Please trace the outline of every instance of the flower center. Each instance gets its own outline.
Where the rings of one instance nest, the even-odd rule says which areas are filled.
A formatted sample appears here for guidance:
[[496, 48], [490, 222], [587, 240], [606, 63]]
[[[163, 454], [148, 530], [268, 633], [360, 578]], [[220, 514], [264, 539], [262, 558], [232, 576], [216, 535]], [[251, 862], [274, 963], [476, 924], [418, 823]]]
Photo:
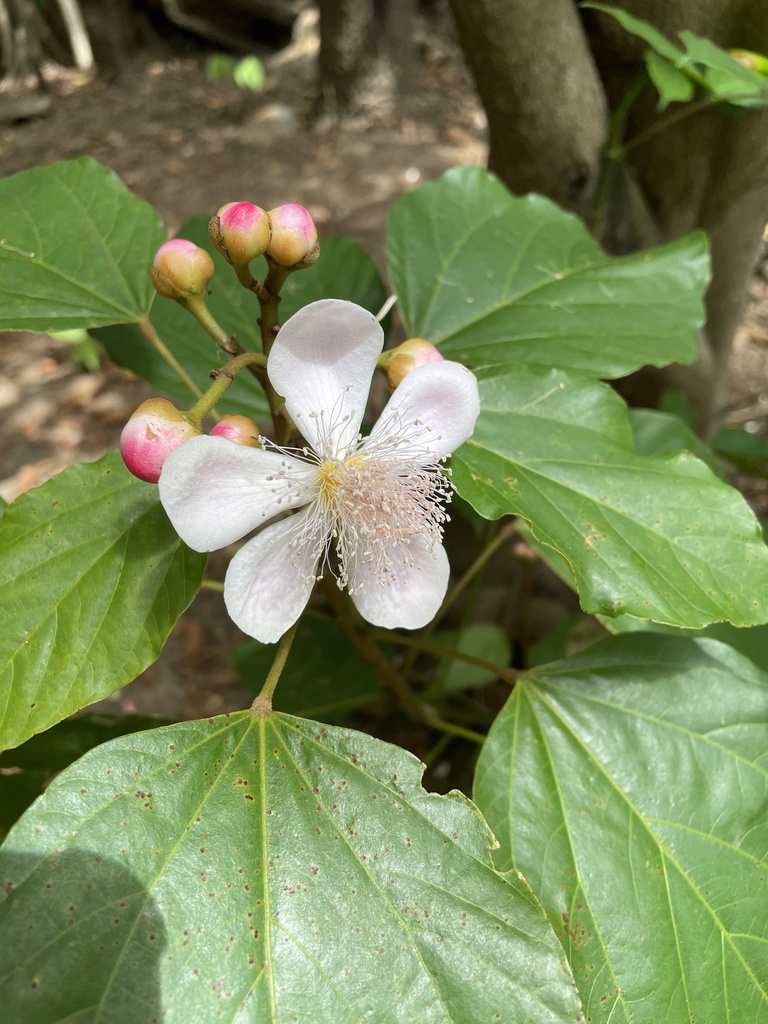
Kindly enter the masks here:
[[452, 489], [449, 478], [435, 461], [422, 466], [418, 461], [399, 459], [376, 450], [377, 446], [363, 440], [354, 455], [340, 460], [326, 459], [318, 464], [318, 494], [315, 505], [298, 542], [314, 541], [321, 562], [320, 573], [328, 558], [328, 541], [334, 537], [338, 557], [337, 580], [340, 587], [348, 586], [351, 592], [361, 588], [370, 574], [384, 586], [404, 578], [414, 562], [408, 548], [414, 536], [425, 537], [433, 543], [440, 543], [443, 524], [448, 518], [443, 505], [450, 500]]

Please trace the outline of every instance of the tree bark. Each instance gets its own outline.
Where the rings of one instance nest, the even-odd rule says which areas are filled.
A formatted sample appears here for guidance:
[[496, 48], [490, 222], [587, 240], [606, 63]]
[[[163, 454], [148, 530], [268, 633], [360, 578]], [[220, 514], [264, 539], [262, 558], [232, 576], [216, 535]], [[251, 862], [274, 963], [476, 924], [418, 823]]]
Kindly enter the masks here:
[[414, 92], [418, 64], [413, 29], [416, 0], [319, 0], [321, 41], [319, 60], [320, 88], [326, 107], [338, 115], [353, 114], [366, 107], [383, 105], [400, 109], [410, 101]]
[[600, 152], [607, 130], [607, 106], [601, 82], [573, 0], [451, 0], [461, 45], [488, 115], [490, 139], [489, 167], [516, 193], [537, 191], [572, 209], [582, 208], [597, 180]]
[[[609, 107], [615, 111], [632, 83], [644, 70], [643, 54], [648, 45], [602, 13], [584, 11], [584, 31], [574, 0], [451, 0], [463, 48], [488, 115], [490, 136], [489, 165], [514, 192], [537, 191], [584, 215], [599, 170]], [[615, 187], [608, 199], [608, 216], [593, 219], [599, 239], [614, 253], [678, 237], [698, 227], [707, 231], [711, 240], [713, 277], [706, 299], [708, 322], [700, 359], [693, 368], [674, 367], [661, 374], [656, 386], [675, 385], [692, 401], [702, 433], [715, 421], [724, 396], [724, 372], [763, 227], [768, 217], [768, 111], [734, 112], [715, 107], [687, 116], [628, 150], [625, 167], [611, 178]], [[655, 25], [672, 40], [685, 28], [723, 46], [768, 51], [768, 5], [734, 0], [613, 0], [624, 10]], [[655, 91], [648, 84], [630, 110], [623, 141], [631, 141], [659, 124]]]

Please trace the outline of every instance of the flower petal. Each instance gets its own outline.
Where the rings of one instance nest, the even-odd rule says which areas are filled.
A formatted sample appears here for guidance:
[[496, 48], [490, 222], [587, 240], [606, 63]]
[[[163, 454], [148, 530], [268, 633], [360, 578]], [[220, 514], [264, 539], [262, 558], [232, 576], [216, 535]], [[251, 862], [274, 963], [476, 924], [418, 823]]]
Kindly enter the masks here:
[[309, 543], [295, 548], [290, 545], [291, 536], [301, 529], [302, 520], [308, 514], [303, 512], [269, 526], [246, 544], [232, 559], [225, 578], [224, 597], [229, 615], [240, 629], [264, 643], [275, 642], [295, 623], [309, 600], [317, 568], [317, 557]]
[[396, 544], [390, 545], [389, 552], [395, 566], [397, 578], [386, 585], [363, 565], [358, 565], [349, 585], [352, 599], [362, 616], [371, 624], [389, 629], [399, 628], [418, 629], [429, 623], [438, 610], [446, 593], [450, 573], [447, 555], [442, 545], [433, 543], [425, 536], [415, 535], [408, 545]]
[[398, 440], [393, 452], [397, 457], [423, 459], [427, 453], [435, 457], [448, 456], [472, 434], [480, 408], [478, 386], [474, 374], [459, 363], [448, 361], [434, 362], [418, 367], [408, 374], [395, 390], [370, 435], [370, 443]]
[[160, 499], [175, 529], [188, 545], [198, 551], [212, 551], [238, 540], [280, 512], [306, 504], [312, 499], [317, 472], [313, 467], [283, 454], [236, 444], [226, 438], [203, 436], [193, 437], [179, 446], [165, 460], [159, 482]]
[[268, 358], [268, 374], [273, 387], [285, 400], [287, 410], [310, 445], [319, 455], [332, 458], [356, 442], [377, 360], [383, 345], [383, 330], [372, 314], [358, 305], [343, 300], [327, 299], [309, 304], [291, 317], [280, 329]]

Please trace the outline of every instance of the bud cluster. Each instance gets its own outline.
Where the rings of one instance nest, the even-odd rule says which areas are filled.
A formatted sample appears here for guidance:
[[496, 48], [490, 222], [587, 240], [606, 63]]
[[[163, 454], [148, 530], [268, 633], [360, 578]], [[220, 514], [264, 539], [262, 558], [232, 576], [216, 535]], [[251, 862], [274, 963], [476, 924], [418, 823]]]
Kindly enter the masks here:
[[[168, 400], [161, 398], [153, 398], [142, 403], [133, 414], [123, 429], [120, 441], [120, 452], [126, 466], [135, 477], [150, 483], [157, 483], [165, 460], [171, 451], [190, 438], [203, 433], [194, 423], [192, 413], [186, 414], [178, 409]], [[212, 436], [224, 437], [238, 444], [253, 447], [260, 447], [260, 432], [256, 423], [246, 416], [238, 414], [227, 414], [210, 431]]]

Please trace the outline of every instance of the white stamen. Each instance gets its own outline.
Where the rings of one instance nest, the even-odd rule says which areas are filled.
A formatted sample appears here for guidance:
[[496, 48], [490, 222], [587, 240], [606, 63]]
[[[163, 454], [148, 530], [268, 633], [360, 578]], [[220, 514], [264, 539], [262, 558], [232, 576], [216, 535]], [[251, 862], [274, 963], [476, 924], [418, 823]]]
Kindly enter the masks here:
[[[261, 444], [316, 467], [316, 476], [308, 491], [309, 503], [301, 524], [289, 542], [296, 551], [309, 546], [316, 562], [315, 581], [321, 578], [326, 565], [334, 573], [340, 588], [349, 587], [351, 594], [361, 589], [369, 572], [384, 586], [404, 581], [408, 571], [415, 563], [408, 549], [412, 536], [426, 537], [431, 544], [439, 544], [447, 517], [444, 506], [452, 499], [450, 473], [442, 468], [443, 457], [435, 455], [425, 442], [430, 431], [417, 419], [409, 425], [391, 418], [385, 431], [373, 438], [358, 437], [356, 443], [338, 451], [333, 443], [341, 425], [347, 418], [338, 402], [330, 416], [316, 414], [322, 427], [317, 453], [306, 448], [290, 450], [280, 448], [262, 438]], [[330, 560], [331, 539], [335, 542], [338, 566], [334, 568]]]

